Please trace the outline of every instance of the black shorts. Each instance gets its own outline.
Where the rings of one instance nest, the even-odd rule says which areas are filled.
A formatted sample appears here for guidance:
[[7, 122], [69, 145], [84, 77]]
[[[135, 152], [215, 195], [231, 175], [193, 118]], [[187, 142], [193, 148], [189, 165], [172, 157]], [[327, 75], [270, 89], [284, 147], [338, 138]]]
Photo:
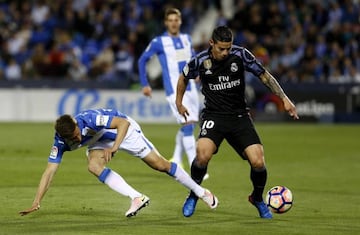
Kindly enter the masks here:
[[201, 118], [199, 138], [208, 138], [212, 140], [215, 144], [217, 148], [214, 154], [217, 153], [219, 146], [225, 138], [227, 141], [236, 151], [243, 159], [247, 159], [243, 154], [245, 148], [253, 144], [261, 144], [260, 139], [256, 131], [252, 120], [249, 114], [245, 114], [236, 116], [215, 115], [213, 114], [203, 113]]

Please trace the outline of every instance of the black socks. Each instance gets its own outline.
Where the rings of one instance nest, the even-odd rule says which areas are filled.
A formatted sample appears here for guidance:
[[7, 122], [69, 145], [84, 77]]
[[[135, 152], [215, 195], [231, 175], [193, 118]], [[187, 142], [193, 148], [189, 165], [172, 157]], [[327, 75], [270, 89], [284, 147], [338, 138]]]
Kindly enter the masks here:
[[[206, 174], [207, 170], [207, 166], [203, 167], [197, 165], [199, 164], [196, 164], [196, 160], [195, 159], [192, 163], [191, 168], [191, 176], [192, 178], [196, 183], [200, 185], [202, 183], [204, 175]], [[191, 190], [191, 196], [195, 196], [196, 198], [196, 196]]]
[[252, 194], [252, 196], [253, 200], [259, 202], [259, 201], [263, 201], [263, 197], [262, 197], [264, 189], [267, 179], [267, 171], [265, 167], [264, 168], [258, 169], [251, 168], [250, 177], [251, 180], [254, 188]]

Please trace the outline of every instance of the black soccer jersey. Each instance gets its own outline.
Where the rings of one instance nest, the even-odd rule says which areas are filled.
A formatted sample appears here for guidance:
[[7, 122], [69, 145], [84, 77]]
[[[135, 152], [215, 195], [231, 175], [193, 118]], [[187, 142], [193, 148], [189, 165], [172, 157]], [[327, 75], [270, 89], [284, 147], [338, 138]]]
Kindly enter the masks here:
[[258, 60], [245, 48], [233, 45], [226, 59], [219, 61], [212, 58], [210, 50], [212, 49], [201, 52], [191, 59], [188, 64], [184, 67], [183, 72], [185, 79], [194, 79], [199, 75], [202, 84], [201, 91], [205, 98], [205, 112], [210, 111], [211, 113], [228, 114], [240, 114], [244, 113], [248, 110], [245, 97], [245, 76], [244, 72], [248, 71], [257, 76], [265, 72], [265, 70]]

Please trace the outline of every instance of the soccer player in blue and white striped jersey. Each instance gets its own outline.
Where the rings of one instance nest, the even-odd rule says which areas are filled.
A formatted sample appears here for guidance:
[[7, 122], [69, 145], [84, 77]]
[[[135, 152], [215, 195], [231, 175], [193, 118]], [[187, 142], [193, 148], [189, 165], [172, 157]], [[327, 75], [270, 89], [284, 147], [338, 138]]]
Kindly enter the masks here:
[[125, 216], [129, 217], [134, 216], [143, 208], [149, 204], [149, 198], [132, 187], [118, 173], [105, 166], [118, 150], [122, 150], [144, 161], [147, 165], [156, 170], [166, 173], [175, 179], [187, 188], [192, 190], [212, 209], [216, 208], [217, 204], [217, 198], [208, 190], [196, 184], [186, 172], [175, 163], [172, 163], [163, 158], [153, 145], [144, 135], [138, 123], [130, 117], [116, 110], [110, 109], [94, 109], [81, 112], [74, 117], [67, 114], [60, 116], [56, 121], [54, 142], [48, 160], [47, 166], [41, 178], [32, 206], [29, 208], [19, 212], [23, 216], [40, 209], [40, 203], [48, 189], [66, 151], [72, 151], [87, 146], [86, 154], [88, 161], [88, 170], [102, 182], [118, 193], [131, 199], [131, 205]]
[[166, 9], [164, 22], [167, 30], [161, 35], [154, 38], [149, 44], [147, 48], [142, 54], [138, 62], [140, 80], [143, 94], [146, 96], [151, 97], [152, 90], [149, 84], [146, 71], [146, 65], [153, 55], [157, 55], [162, 69], [162, 79], [165, 92], [166, 98], [177, 121], [181, 126], [176, 135], [176, 143], [172, 159], [174, 163], [181, 164], [184, 151], [188, 158], [190, 167], [196, 155], [195, 148], [195, 139], [194, 135], [195, 123], [198, 122], [200, 108], [198, 91], [194, 81], [190, 81], [185, 91], [183, 102], [187, 104], [187, 107], [190, 111], [186, 121], [183, 116], [179, 115], [175, 103], [177, 81], [183, 68], [190, 59], [195, 53], [193, 49], [190, 35], [181, 33], [180, 30], [181, 22], [181, 12], [175, 8]]

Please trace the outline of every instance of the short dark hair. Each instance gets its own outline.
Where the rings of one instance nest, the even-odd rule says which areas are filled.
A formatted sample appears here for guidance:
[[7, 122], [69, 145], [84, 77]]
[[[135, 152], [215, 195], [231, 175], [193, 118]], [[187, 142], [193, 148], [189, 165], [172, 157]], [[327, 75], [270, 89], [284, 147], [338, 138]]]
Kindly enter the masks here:
[[164, 16], [165, 20], [167, 19], [169, 15], [175, 14], [179, 16], [181, 19], [181, 13], [179, 9], [175, 8], [169, 8], [165, 10], [165, 14]]
[[219, 41], [222, 42], [231, 42], [233, 39], [233, 35], [231, 29], [226, 26], [217, 26], [213, 31], [212, 35], [212, 39], [214, 42], [215, 43]]
[[62, 137], [66, 139], [71, 138], [72, 138], [76, 127], [76, 124], [72, 116], [67, 114], [61, 116], [56, 120], [55, 127], [56, 132]]

